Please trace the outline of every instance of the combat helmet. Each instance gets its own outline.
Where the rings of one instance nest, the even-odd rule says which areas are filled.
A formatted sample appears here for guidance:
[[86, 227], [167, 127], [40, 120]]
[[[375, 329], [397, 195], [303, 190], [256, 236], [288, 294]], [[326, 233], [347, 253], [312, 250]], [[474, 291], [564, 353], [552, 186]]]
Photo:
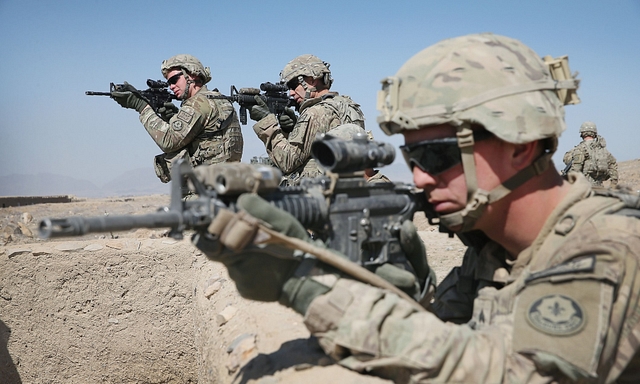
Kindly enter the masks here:
[[[462, 225], [462, 231], [470, 230], [487, 205], [503, 197], [530, 178], [546, 170], [557, 147], [557, 139], [565, 129], [563, 101], [559, 98], [559, 91], [575, 93], [579, 82], [572, 76], [559, 76], [532, 50], [519, 41], [508, 37], [488, 33], [469, 35], [445, 40], [423, 50], [407, 61], [394, 76], [382, 80], [383, 88], [378, 94], [379, 126], [388, 135], [410, 130], [416, 130], [430, 125], [449, 124], [457, 128], [457, 134], [468, 191], [468, 203], [462, 211], [440, 216], [441, 223], [448, 227]], [[492, 191], [483, 191], [478, 188], [473, 157], [473, 138], [471, 126], [478, 124], [505, 142], [518, 144], [542, 140], [546, 144], [545, 153], [532, 164]], [[568, 58], [565, 69], [568, 74]]]
[[596, 137], [597, 135], [597, 129], [596, 124], [590, 121], [587, 121], [582, 123], [579, 130], [580, 136], [580, 137], [584, 138], [585, 136], [589, 136]]
[[308, 98], [311, 91], [317, 91], [314, 87], [309, 86], [304, 80], [304, 75], [316, 79], [321, 78], [325, 88], [329, 89], [333, 81], [332, 76], [331, 78], [330, 64], [321, 60], [316, 56], [309, 54], [304, 54], [295, 58], [288, 63], [280, 73], [280, 82], [283, 84], [290, 85], [290, 82], [295, 79], [298, 83], [302, 84], [306, 91], [306, 94], [305, 98]]
[[204, 67], [200, 61], [192, 55], [186, 54], [178, 54], [162, 62], [161, 67], [162, 74], [166, 77], [172, 68], [182, 68], [190, 74], [201, 78], [204, 85], [211, 80], [211, 75], [209, 67]]

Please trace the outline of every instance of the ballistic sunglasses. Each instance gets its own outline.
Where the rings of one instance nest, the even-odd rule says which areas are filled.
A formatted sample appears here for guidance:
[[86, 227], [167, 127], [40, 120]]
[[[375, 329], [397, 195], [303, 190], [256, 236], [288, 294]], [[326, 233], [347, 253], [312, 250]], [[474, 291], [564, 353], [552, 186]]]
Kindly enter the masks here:
[[287, 88], [290, 90], [294, 90], [298, 87], [299, 83], [298, 79], [293, 79], [286, 83]]
[[[423, 171], [432, 175], [437, 175], [453, 167], [461, 162], [461, 153], [457, 137], [449, 137], [439, 139], [427, 140], [415, 143], [399, 146], [405, 160], [410, 168], [417, 166]], [[486, 130], [473, 131], [474, 143], [494, 136], [492, 133]]]
[[176, 84], [180, 77], [183, 76], [183, 72], [180, 72], [167, 79], [167, 83], [170, 85], [172, 85]]

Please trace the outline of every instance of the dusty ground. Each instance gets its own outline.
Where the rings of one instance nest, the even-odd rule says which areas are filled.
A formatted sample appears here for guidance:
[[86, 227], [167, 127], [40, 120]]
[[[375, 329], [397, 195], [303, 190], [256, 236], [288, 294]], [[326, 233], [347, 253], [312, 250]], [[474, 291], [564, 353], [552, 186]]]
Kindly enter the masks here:
[[[387, 381], [354, 374], [330, 363], [315, 346], [298, 314], [277, 304], [252, 302], [240, 298], [222, 265], [208, 261], [188, 240], [178, 241], [162, 236], [163, 230], [142, 230], [59, 240], [42, 240], [35, 237], [38, 220], [48, 217], [84, 216], [149, 213], [168, 204], [168, 196], [159, 195], [123, 199], [91, 199], [59, 204], [41, 204], [0, 209], [0, 383], [283, 383], [293, 382], [324, 383], [328, 382], [371, 383]], [[415, 221], [429, 251], [429, 261], [440, 279], [461, 260], [464, 248], [458, 240], [439, 233], [420, 216]], [[620, 164], [621, 183], [635, 191], [640, 190], [640, 159]]]

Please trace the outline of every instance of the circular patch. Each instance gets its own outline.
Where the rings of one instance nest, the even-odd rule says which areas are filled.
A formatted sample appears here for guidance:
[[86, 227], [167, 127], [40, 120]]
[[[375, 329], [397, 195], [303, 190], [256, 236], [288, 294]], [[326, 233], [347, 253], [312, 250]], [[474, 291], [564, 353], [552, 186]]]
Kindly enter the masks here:
[[178, 131], [182, 130], [183, 126], [183, 125], [182, 121], [178, 120], [177, 120], [172, 123], [172, 128], [176, 131]]
[[554, 294], [545, 296], [533, 302], [527, 311], [527, 320], [533, 327], [545, 333], [555, 335], [565, 336], [574, 334], [581, 330], [586, 323], [586, 315], [583, 309], [575, 300], [563, 295]]

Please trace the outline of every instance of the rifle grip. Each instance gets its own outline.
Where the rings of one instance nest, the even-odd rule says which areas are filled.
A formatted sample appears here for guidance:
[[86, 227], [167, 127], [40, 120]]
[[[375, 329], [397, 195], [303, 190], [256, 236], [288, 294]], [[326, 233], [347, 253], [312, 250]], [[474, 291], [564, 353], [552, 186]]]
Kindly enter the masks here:
[[247, 109], [245, 106], [241, 105], [240, 106], [239, 112], [240, 114], [239, 118], [242, 125], [246, 125], [247, 123]]

